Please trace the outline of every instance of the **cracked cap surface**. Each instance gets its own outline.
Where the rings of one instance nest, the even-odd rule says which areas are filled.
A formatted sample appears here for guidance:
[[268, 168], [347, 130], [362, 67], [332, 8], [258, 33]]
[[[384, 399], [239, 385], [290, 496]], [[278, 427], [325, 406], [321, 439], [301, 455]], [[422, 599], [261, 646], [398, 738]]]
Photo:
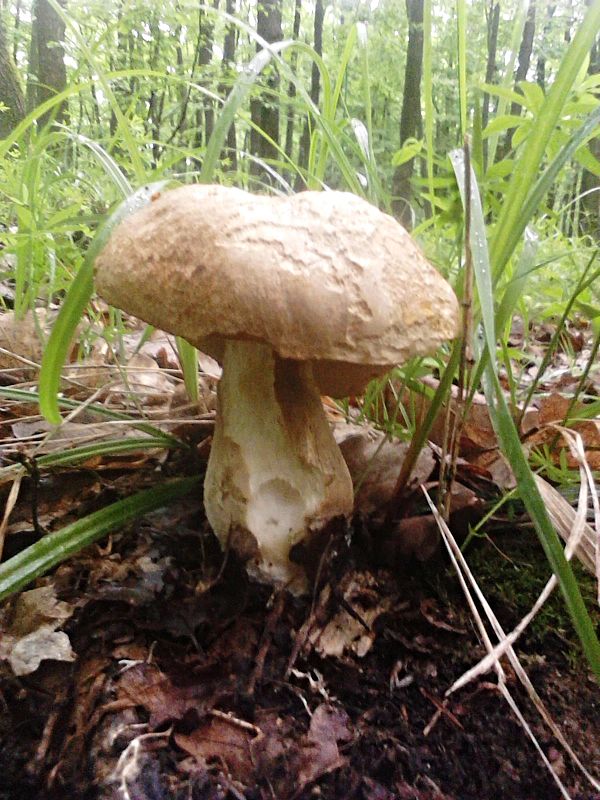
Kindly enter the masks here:
[[346, 192], [307, 192], [285, 197], [253, 195], [240, 190], [216, 185], [192, 185], [168, 191], [118, 225], [96, 261], [96, 282], [99, 293], [110, 303], [168, 332], [181, 336], [200, 349], [218, 357], [226, 337], [269, 343], [282, 358], [312, 361], [317, 382], [324, 393], [339, 396], [361, 391], [369, 380], [414, 356], [431, 353], [458, 333], [459, 309], [455, 294], [444, 278], [429, 264], [402, 225], [361, 198]]

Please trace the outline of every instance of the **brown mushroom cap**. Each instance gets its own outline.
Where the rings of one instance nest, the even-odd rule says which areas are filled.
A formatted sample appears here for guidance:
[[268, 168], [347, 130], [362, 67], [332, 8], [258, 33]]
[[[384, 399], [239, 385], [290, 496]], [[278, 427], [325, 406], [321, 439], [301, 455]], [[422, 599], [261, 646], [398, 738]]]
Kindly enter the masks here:
[[337, 397], [362, 390], [369, 379], [414, 356], [429, 354], [458, 331], [458, 303], [450, 286], [426, 260], [407, 232], [393, 219], [359, 197], [345, 192], [306, 192], [287, 197], [256, 196], [237, 189], [213, 185], [192, 185], [167, 192], [119, 224], [95, 263], [98, 292], [112, 304], [160, 328], [183, 337], [198, 348], [218, 357], [223, 338], [265, 341], [283, 358], [312, 362], [321, 391]]

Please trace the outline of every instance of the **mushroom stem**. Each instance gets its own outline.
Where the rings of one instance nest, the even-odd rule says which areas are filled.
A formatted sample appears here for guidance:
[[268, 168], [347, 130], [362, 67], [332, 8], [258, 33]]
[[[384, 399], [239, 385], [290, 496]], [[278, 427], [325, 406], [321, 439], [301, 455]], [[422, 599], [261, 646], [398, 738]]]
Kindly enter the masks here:
[[289, 560], [290, 548], [320, 530], [334, 517], [350, 515], [353, 505], [353, 488], [348, 470], [331, 432], [313, 376], [311, 364], [279, 358], [268, 345], [229, 339], [225, 346], [222, 377], [218, 389], [218, 412], [204, 488], [204, 500], [208, 520], [224, 547], [228, 545], [247, 561], [249, 569], [256, 577], [287, 584], [294, 592], [306, 589], [306, 576], [302, 568]]

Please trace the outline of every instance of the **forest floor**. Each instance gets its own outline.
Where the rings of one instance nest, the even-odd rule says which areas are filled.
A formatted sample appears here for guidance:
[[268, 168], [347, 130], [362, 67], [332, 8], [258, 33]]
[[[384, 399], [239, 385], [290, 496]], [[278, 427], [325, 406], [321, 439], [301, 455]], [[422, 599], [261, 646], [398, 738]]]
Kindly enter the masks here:
[[[79, 553], [0, 609], [0, 800], [71, 798], [75, 800], [306, 800], [317, 797], [340, 800], [553, 800], [562, 796], [557, 784], [503, 697], [493, 670], [444, 700], [447, 689], [486, 652], [457, 578], [439, 547], [426, 560], [378, 539], [366, 523], [335, 532], [314, 595], [299, 598], [250, 581], [232, 553], [225, 559], [205, 519], [199, 493], [151, 515]], [[207, 454], [205, 434], [197, 434], [196, 461], [181, 453], [110, 459], [23, 482], [5, 543], [5, 560], [38, 538], [31, 509], [44, 530], [58, 528], [169, 476], [202, 473]], [[552, 716], [589, 771], [600, 776], [600, 696], [557, 591], [518, 641], [519, 658]], [[550, 573], [535, 533], [515, 505], [470, 544], [466, 555], [504, 630], [511, 630], [534, 603]], [[538, 715], [505, 658], [506, 685], [522, 710], [544, 754], [574, 800], [600, 800]], [[594, 580], [577, 569], [589, 607], [594, 607]], [[27, 415], [28, 408], [12, 406], [4, 418], [16, 435], [26, 431], [15, 426], [16, 414]], [[465, 466], [465, 483], [483, 472]]]
[[[443, 702], [445, 690], [485, 653], [457, 581], [441, 558], [394, 572], [370, 565], [360, 533], [350, 549], [341, 544], [324, 584], [330, 589], [317, 602], [283, 593], [273, 596], [266, 587], [250, 582], [232, 556], [221, 573], [222, 555], [204, 519], [200, 500], [191, 499], [174, 508], [154, 513], [130, 530], [79, 554], [42, 583], [50, 589], [34, 613], [68, 617], [62, 627], [70, 639], [74, 661], [44, 660], [34, 673], [16, 678], [7, 667], [0, 674], [0, 799], [29, 798], [173, 798], [306, 800], [314, 797], [371, 800], [493, 800], [551, 800], [561, 795], [540, 757], [503, 700], [493, 675], [483, 676], [452, 697], [427, 734], [423, 731]], [[600, 694], [574, 639], [560, 597], [555, 597], [520, 642], [519, 653], [535, 686], [576, 751], [593, 773], [600, 770]], [[518, 527], [474, 544], [470, 553], [480, 584], [506, 629], [512, 628], [533, 603], [549, 572], [534, 532]], [[598, 800], [535, 713], [507, 664], [507, 684], [522, 706], [543, 749], [574, 799]], [[86, 506], [125, 493], [128, 481], [104, 478], [98, 495], [95, 474], [71, 487]], [[42, 489], [41, 505], [58, 490], [51, 483]]]

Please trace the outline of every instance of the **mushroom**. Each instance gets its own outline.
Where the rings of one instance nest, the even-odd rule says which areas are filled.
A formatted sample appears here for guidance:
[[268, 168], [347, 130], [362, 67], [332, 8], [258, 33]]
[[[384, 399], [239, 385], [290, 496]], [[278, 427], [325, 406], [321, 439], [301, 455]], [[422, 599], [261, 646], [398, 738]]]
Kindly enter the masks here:
[[211, 185], [193, 185], [166, 192], [119, 224], [96, 261], [97, 290], [108, 302], [160, 328], [180, 336], [221, 362], [224, 370], [218, 388], [218, 409], [204, 489], [205, 514], [223, 547], [229, 545], [248, 562], [249, 571], [263, 580], [286, 584], [297, 593], [307, 588], [304, 569], [289, 559], [292, 546], [309, 540], [337, 517], [349, 517], [353, 507], [352, 482], [325, 415], [320, 395], [339, 397], [362, 392], [369, 380], [414, 356], [430, 353], [458, 332], [458, 303], [450, 286], [425, 259], [402, 225], [364, 200], [346, 192], [308, 192], [286, 197], [255, 196], [238, 189]]

